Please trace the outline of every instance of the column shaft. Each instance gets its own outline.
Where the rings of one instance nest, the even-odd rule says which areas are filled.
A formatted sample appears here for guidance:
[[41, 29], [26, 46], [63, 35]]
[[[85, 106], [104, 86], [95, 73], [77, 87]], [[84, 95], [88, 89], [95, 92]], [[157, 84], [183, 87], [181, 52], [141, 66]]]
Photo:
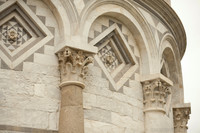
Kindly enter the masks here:
[[83, 102], [82, 89], [84, 89], [80, 87], [75, 85], [71, 85], [67, 86], [63, 86], [61, 89], [61, 108], [60, 112], [59, 129], [59, 133], [84, 133], [84, 127]]

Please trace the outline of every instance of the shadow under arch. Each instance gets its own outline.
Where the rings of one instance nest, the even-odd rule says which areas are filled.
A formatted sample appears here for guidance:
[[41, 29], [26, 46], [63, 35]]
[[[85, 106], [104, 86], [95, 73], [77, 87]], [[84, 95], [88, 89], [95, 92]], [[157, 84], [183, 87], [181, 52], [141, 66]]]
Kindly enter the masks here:
[[106, 15], [115, 18], [123, 23], [127, 26], [134, 37], [138, 46], [140, 52], [141, 60], [140, 66], [141, 70], [141, 74], [149, 74], [153, 72], [154, 70], [153, 65], [155, 62], [157, 56], [158, 58], [158, 54], [155, 43], [153, 43], [153, 38], [149, 27], [146, 21], [133, 5], [125, 1], [117, 0], [103, 0], [101, 1], [95, 1], [86, 5], [89, 7], [84, 8], [84, 10], [81, 15], [80, 25], [81, 25], [80, 33], [83, 37], [82, 39], [84, 43], [88, 44], [88, 36], [90, 28], [94, 22], [98, 17]]
[[182, 74], [180, 60], [181, 62], [180, 55], [180, 54], [175, 40], [171, 34], [167, 33], [168, 34], [165, 34], [161, 42], [160, 49], [160, 60], [161, 62], [163, 58], [164, 59], [168, 66], [169, 75], [164, 74], [162, 70], [163, 68], [163, 66], [160, 66], [160, 72], [170, 79], [173, 83], [172, 92], [172, 104], [173, 106], [177, 104], [183, 103], [184, 102], [183, 97], [184, 93], [183, 91], [183, 87]]

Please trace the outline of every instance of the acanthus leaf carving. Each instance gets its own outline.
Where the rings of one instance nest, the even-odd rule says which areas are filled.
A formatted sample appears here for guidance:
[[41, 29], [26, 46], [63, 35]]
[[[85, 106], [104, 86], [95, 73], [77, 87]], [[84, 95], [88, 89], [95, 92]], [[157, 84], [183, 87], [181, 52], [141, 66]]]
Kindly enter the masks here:
[[174, 123], [174, 127], [175, 133], [187, 133], [187, 128], [188, 130], [187, 124], [190, 117], [189, 114], [190, 116], [191, 110], [190, 112], [190, 107], [184, 107], [180, 108], [173, 108], [173, 113]]
[[71, 48], [68, 47], [61, 51], [57, 54], [58, 56], [59, 64], [59, 68], [61, 75], [61, 82], [66, 81], [82, 81], [84, 79], [88, 69], [87, 65], [93, 62], [93, 57], [90, 56], [84, 52], [80, 50], [74, 50]]
[[171, 88], [168, 84], [163, 81], [159, 79], [154, 79], [156, 80], [149, 81], [145, 81], [143, 84], [144, 100], [145, 110], [160, 110], [165, 112], [165, 106], [168, 100], [169, 96], [171, 93]]

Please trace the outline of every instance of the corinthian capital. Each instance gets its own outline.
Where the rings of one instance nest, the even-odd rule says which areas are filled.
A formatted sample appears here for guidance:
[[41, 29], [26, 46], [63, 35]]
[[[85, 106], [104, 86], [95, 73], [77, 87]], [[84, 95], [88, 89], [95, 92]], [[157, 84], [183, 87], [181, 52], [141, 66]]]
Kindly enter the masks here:
[[82, 82], [83, 78], [84, 79], [87, 72], [87, 66], [88, 64], [93, 62], [93, 58], [86, 53], [80, 50], [76, 50], [68, 47], [61, 51], [57, 54], [59, 62], [59, 68], [61, 75], [61, 83], [64, 82], [69, 81], [73, 81]]
[[189, 115], [191, 114], [191, 109], [190, 104], [185, 104], [184, 106], [176, 107], [173, 108], [173, 113], [174, 123], [174, 127], [175, 133], [187, 133], [187, 128], [188, 130], [187, 124], [190, 117]]
[[144, 78], [143, 83], [143, 89], [144, 101], [145, 111], [149, 111], [156, 110], [165, 112], [167, 106], [165, 105], [169, 104], [171, 97], [171, 88], [172, 82], [168, 79], [167, 79], [162, 75], [158, 74], [156, 75], [151, 75]]

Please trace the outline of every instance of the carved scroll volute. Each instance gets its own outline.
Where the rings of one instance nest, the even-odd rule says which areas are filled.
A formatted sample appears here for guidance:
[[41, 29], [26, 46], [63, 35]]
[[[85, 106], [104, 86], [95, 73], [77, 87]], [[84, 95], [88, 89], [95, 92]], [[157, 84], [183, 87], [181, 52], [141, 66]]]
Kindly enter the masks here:
[[57, 55], [58, 55], [59, 65], [60, 72], [61, 76], [61, 83], [65, 81], [77, 81], [82, 82], [85, 77], [85, 76], [87, 72], [88, 67], [87, 66], [88, 64], [93, 62], [93, 58], [82, 51], [78, 50], [73, 50], [70, 48], [65, 48], [64, 50], [59, 52]]
[[190, 112], [190, 107], [182, 107], [184, 108], [180, 107], [182, 108], [173, 108], [174, 125], [174, 127], [175, 133], [186, 133], [188, 128], [187, 125], [188, 121], [190, 117], [189, 114], [190, 116], [191, 110]]
[[149, 81], [145, 81], [143, 84], [144, 99], [145, 111], [155, 110], [159, 110], [165, 112], [165, 106], [168, 101], [170, 101], [171, 100], [167, 100], [171, 97], [169, 96], [171, 93], [171, 88], [168, 84], [164, 82], [159, 79], [154, 79], [156, 80]]

